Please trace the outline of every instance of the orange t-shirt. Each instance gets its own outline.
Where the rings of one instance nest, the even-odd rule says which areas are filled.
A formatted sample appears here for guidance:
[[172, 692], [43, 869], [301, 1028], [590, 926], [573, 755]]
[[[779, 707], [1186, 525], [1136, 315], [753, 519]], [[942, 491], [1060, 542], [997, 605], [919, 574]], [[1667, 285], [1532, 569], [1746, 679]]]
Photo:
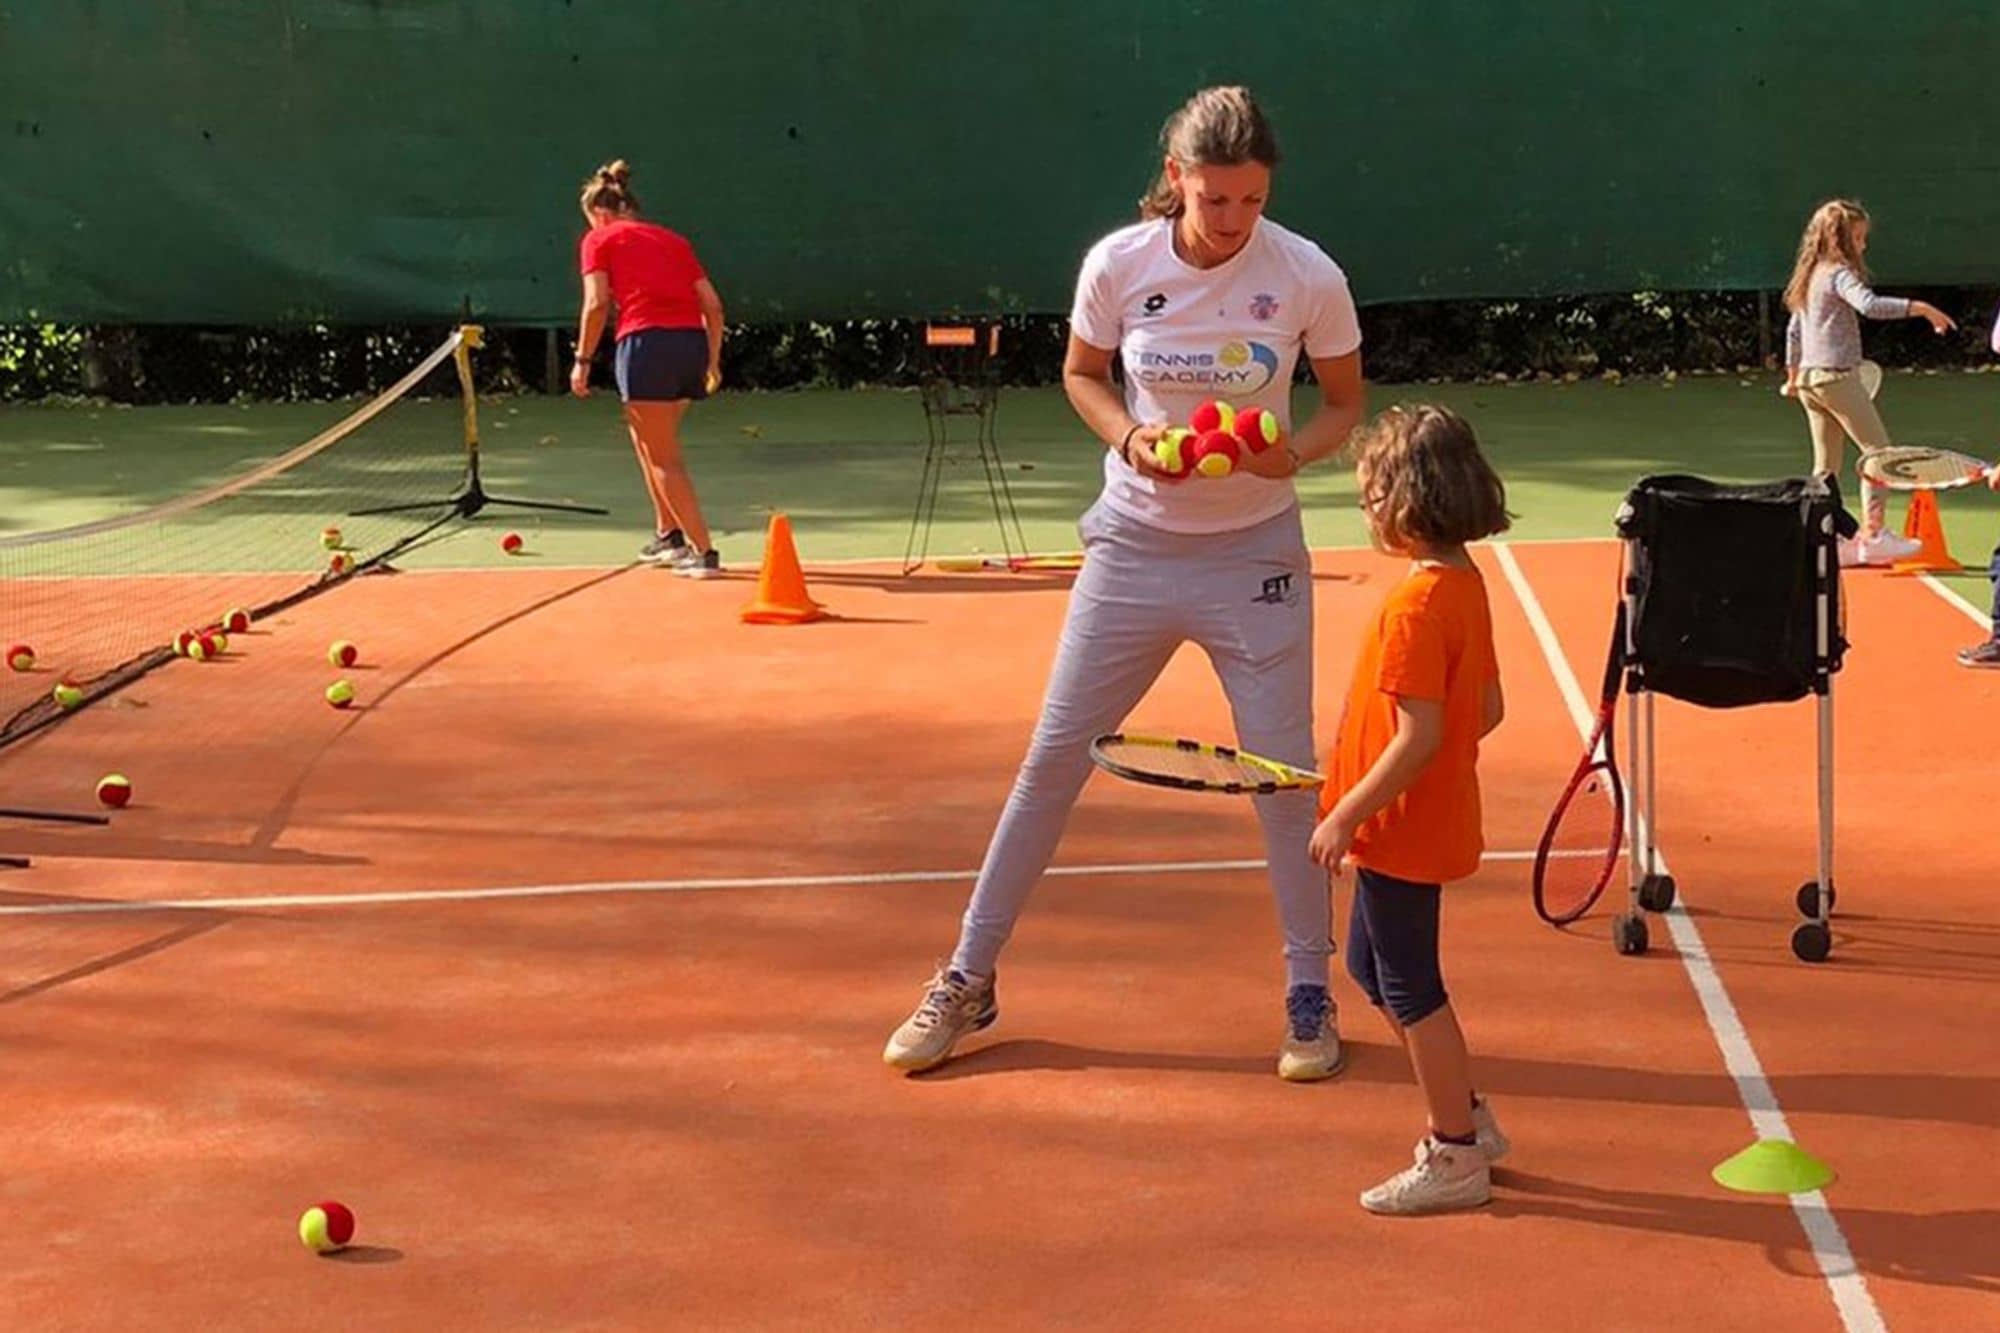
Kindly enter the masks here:
[[1321, 796], [1322, 815], [1364, 777], [1397, 733], [1396, 697], [1441, 702], [1444, 710], [1441, 747], [1413, 784], [1358, 828], [1350, 855], [1355, 865], [1421, 883], [1441, 883], [1473, 874], [1484, 849], [1476, 761], [1483, 724], [1486, 685], [1499, 679], [1485, 584], [1475, 569], [1420, 564], [1392, 590], [1363, 640]]

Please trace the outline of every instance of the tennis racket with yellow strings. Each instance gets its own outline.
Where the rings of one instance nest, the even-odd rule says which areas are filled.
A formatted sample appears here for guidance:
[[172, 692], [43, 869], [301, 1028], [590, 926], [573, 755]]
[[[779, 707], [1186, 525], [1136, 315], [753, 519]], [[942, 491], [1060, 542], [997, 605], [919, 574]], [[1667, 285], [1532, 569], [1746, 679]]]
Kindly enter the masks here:
[[1324, 774], [1228, 747], [1181, 738], [1113, 733], [1097, 737], [1091, 744], [1090, 758], [1102, 770], [1129, 781], [1182, 790], [1257, 795], [1316, 788], [1326, 783]]

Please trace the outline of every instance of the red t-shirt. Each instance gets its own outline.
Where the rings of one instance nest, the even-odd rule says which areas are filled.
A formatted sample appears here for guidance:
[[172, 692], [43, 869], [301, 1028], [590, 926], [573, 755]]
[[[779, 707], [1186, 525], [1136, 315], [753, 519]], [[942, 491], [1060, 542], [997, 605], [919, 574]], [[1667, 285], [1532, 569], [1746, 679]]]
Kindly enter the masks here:
[[580, 244], [580, 270], [584, 274], [600, 271], [607, 273], [618, 312], [615, 336], [619, 338], [643, 329], [702, 328], [703, 320], [695, 285], [707, 277], [689, 241], [669, 229], [649, 222], [629, 218], [587, 231]]

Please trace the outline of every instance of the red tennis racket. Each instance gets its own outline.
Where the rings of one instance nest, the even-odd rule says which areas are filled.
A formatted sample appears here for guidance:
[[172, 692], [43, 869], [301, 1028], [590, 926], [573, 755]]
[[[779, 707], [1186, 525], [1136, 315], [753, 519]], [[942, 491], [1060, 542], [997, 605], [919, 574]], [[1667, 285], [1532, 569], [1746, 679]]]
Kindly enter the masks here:
[[1533, 896], [1536, 913], [1549, 924], [1561, 926], [1579, 919], [1595, 904], [1617, 867], [1624, 831], [1625, 795], [1615, 761], [1613, 725], [1625, 660], [1626, 610], [1621, 599], [1615, 619], [1595, 723], [1583, 755], [1554, 808], [1539, 842], [1533, 868]]

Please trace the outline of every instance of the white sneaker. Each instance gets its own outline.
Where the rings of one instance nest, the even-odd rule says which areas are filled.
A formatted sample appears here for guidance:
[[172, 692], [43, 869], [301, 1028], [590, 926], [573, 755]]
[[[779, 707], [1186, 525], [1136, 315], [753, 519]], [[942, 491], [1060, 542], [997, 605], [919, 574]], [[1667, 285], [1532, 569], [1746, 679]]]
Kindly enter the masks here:
[[1888, 565], [1916, 556], [1923, 548], [1919, 541], [1883, 530], [1870, 537], [1862, 538], [1858, 544], [1857, 563], [1870, 566]]
[[947, 1059], [959, 1038], [990, 1026], [997, 1018], [995, 977], [976, 980], [946, 964], [941, 966], [927, 985], [925, 997], [913, 1014], [892, 1034], [883, 1052], [884, 1063], [907, 1072], [918, 1072], [936, 1067]]
[[1344, 1056], [1337, 1030], [1337, 1010], [1325, 986], [1301, 985], [1289, 989], [1286, 997], [1287, 1029], [1281, 1044], [1277, 1073], [1284, 1080], [1302, 1082], [1320, 1081], [1333, 1077], [1343, 1066]]
[[1497, 1162], [1507, 1155], [1511, 1147], [1511, 1142], [1501, 1129], [1488, 1102], [1483, 1097], [1474, 1103], [1472, 1118], [1477, 1138], [1477, 1145], [1489, 1163]]
[[1484, 1206], [1491, 1199], [1491, 1171], [1486, 1155], [1476, 1146], [1447, 1144], [1427, 1135], [1417, 1146], [1414, 1165], [1360, 1195], [1361, 1207], [1378, 1215], [1414, 1216], [1464, 1210]]

